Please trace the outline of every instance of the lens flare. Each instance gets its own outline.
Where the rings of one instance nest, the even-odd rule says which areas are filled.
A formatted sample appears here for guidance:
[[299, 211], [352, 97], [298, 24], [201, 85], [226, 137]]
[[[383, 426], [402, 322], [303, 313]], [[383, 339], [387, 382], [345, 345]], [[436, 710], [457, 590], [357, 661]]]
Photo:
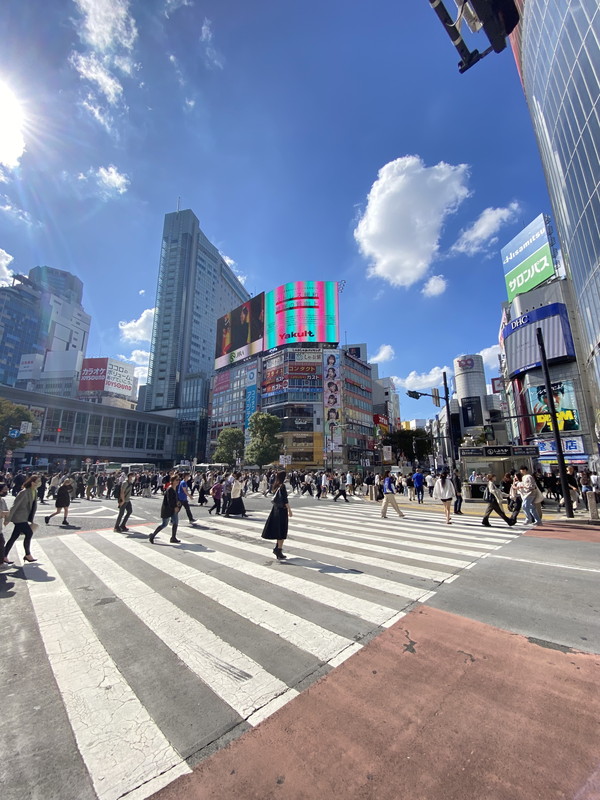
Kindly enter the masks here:
[[25, 117], [22, 106], [15, 94], [6, 84], [0, 82], [0, 164], [10, 169], [16, 168], [25, 150], [25, 141], [23, 135], [25, 123]]

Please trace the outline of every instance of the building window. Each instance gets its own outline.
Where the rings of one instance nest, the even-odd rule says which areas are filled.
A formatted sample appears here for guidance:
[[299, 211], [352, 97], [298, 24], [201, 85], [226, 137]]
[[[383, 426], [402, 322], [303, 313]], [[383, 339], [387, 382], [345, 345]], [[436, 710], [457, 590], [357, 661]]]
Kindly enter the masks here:
[[77, 412], [76, 415], [75, 424], [73, 434], [73, 444], [83, 446], [84, 446], [89, 414], [82, 412]]
[[136, 422], [132, 420], [128, 420], [126, 430], [124, 447], [128, 449], [133, 449], [135, 446]]
[[125, 420], [121, 419], [115, 419], [114, 424], [113, 443], [113, 447], [117, 448], [121, 448], [123, 447], [125, 428]]
[[100, 439], [100, 447], [109, 447], [112, 445], [112, 441], [114, 421], [113, 417], [104, 417], [103, 419], [101, 436]]
[[100, 431], [102, 418], [98, 415], [91, 415], [89, 423], [86, 441], [86, 446], [97, 447], [99, 442]]

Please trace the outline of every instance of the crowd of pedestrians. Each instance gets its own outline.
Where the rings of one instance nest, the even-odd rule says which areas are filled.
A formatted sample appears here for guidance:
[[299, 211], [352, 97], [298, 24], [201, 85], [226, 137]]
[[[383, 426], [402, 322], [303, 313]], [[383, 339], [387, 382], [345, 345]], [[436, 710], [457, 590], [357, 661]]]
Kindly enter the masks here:
[[[349, 498], [358, 497], [381, 503], [381, 517], [385, 519], [391, 507], [401, 519], [405, 516], [398, 503], [399, 496], [423, 505], [426, 491], [433, 501], [441, 503], [446, 524], [452, 524], [452, 513], [462, 516], [463, 486], [459, 473], [444, 471], [437, 475], [417, 469], [405, 474], [385, 471], [381, 474], [371, 471], [364, 475], [352, 471], [342, 472], [327, 469], [315, 471], [278, 471], [271, 468], [261, 473], [215, 470], [203, 472], [169, 470], [128, 474], [62, 473], [48, 474], [0, 473], [0, 564], [10, 564], [9, 555], [14, 544], [22, 535], [25, 561], [36, 561], [31, 552], [31, 542], [37, 525], [34, 520], [38, 504], [46, 505], [53, 502], [55, 509], [43, 517], [47, 526], [55, 516], [62, 516], [60, 526], [69, 527], [69, 510], [74, 499], [80, 498], [89, 501], [103, 498], [116, 501], [118, 510], [114, 532], [128, 533], [127, 523], [133, 511], [132, 498], [161, 494], [160, 522], [148, 539], [153, 544], [158, 534], [171, 524], [170, 542], [178, 544], [177, 534], [179, 513], [183, 508], [191, 525], [197, 522], [189, 505], [195, 500], [200, 508], [206, 506], [209, 515], [248, 517], [244, 500], [249, 491], [271, 497], [272, 508], [263, 531], [263, 538], [275, 540], [274, 554], [278, 560], [284, 559], [283, 544], [288, 532], [288, 518], [292, 516], [287, 485], [292, 496], [311, 496], [318, 502], [328, 498], [350, 502]], [[487, 503], [480, 523], [488, 528], [493, 514], [509, 526], [515, 525], [520, 512], [524, 512], [526, 525], [542, 525], [543, 504], [548, 500], [565, 503], [556, 474], [531, 473], [525, 466], [505, 474], [500, 481], [495, 474], [470, 473], [468, 481], [484, 486], [483, 499]], [[567, 484], [574, 508], [580, 503], [587, 508], [589, 492], [600, 493], [597, 473], [568, 466]], [[14, 526], [7, 542], [2, 529], [9, 522]], [[15, 498], [9, 510], [5, 498], [10, 492]]]

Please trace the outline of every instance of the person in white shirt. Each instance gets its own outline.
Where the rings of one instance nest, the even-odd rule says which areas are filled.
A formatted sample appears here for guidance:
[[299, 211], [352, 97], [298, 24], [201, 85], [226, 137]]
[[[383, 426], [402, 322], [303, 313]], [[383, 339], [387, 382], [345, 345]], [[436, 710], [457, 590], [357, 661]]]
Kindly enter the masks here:
[[433, 494], [434, 499], [442, 501], [447, 524], [452, 524], [450, 518], [452, 502], [455, 498], [456, 494], [453, 482], [449, 477], [447, 472], [443, 471], [435, 483]]
[[352, 474], [349, 470], [346, 474], [345, 482], [346, 484], [346, 490], [349, 494], [353, 494], [353, 478]]
[[430, 498], [431, 497], [433, 496], [433, 490], [435, 483], [435, 481], [431, 473], [428, 473], [425, 477], [425, 482], [428, 488]]

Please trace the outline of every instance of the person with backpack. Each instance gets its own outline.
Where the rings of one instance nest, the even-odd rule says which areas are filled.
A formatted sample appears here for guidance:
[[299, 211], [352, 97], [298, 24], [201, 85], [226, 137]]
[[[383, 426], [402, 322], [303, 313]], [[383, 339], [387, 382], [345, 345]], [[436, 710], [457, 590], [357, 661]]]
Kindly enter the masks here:
[[177, 490], [177, 496], [181, 507], [185, 509], [189, 522], [194, 524], [195, 520], [189, 506], [190, 492], [188, 482], [190, 478], [190, 473], [184, 473], [179, 480]]
[[158, 533], [166, 527], [170, 522], [172, 527], [170, 543], [180, 543], [176, 536], [178, 524], [178, 514], [181, 507], [177, 491], [179, 483], [178, 477], [174, 477], [163, 495], [163, 499], [160, 512], [161, 516], [161, 522], [149, 537], [149, 542], [153, 544]]

